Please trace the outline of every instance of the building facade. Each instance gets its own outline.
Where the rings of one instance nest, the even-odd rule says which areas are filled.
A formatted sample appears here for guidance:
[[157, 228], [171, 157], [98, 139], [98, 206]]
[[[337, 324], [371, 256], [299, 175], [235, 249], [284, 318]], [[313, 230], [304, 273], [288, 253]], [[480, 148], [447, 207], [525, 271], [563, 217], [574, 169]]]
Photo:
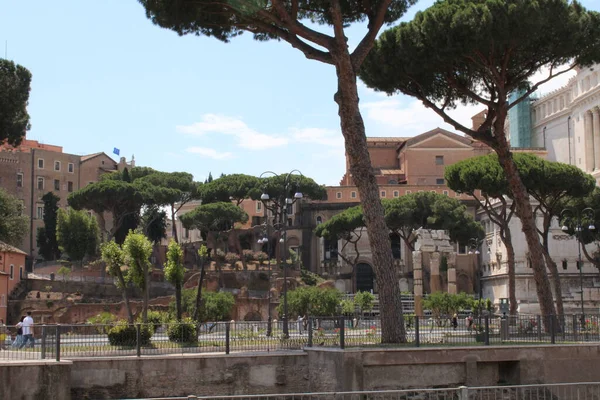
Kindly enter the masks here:
[[67, 195], [93, 182], [97, 182], [102, 174], [133, 166], [135, 162], [127, 163], [123, 157], [118, 163], [104, 153], [98, 153], [82, 156], [65, 153], [60, 146], [42, 144], [36, 141], [24, 139], [21, 145], [15, 148], [8, 146], [0, 146], [0, 186], [10, 194], [21, 200], [23, 204], [23, 211], [30, 219], [29, 233], [19, 248], [29, 255], [35, 260], [38, 256], [36, 237], [37, 229], [43, 226], [44, 208], [42, 198], [47, 192], [52, 192], [60, 198], [59, 208], [67, 208]]
[[[549, 246], [550, 256], [557, 264], [561, 283], [561, 287], [565, 312], [571, 314], [581, 312], [581, 291], [583, 287], [584, 309], [586, 313], [597, 313], [600, 306], [600, 279], [597, 268], [583, 256], [583, 262], [579, 263], [578, 243], [575, 237], [563, 232], [555, 218], [549, 234]], [[507, 253], [506, 247], [501, 240], [498, 226], [491, 222], [485, 211], [479, 210], [478, 216], [486, 231], [486, 237], [482, 247], [481, 256], [477, 262], [481, 275], [484, 297], [491, 299], [496, 305], [500, 304], [500, 299], [509, 297]], [[516, 292], [519, 305], [517, 310], [521, 313], [540, 313], [532, 266], [528, 257], [528, 249], [520, 221], [515, 215], [509, 223], [515, 255]], [[591, 254], [598, 249], [596, 244], [589, 244], [587, 248]], [[542, 225], [541, 216], [537, 224]]]
[[596, 64], [589, 67], [575, 69], [577, 73], [565, 86], [538, 99], [531, 104], [532, 132], [532, 142], [534, 146], [546, 147], [548, 152], [548, 159], [574, 165], [591, 174], [599, 181], [600, 177], [600, 65]]
[[7, 323], [8, 298], [15, 287], [23, 278], [25, 273], [25, 265], [26, 253], [13, 246], [12, 246], [0, 241], [0, 319]]

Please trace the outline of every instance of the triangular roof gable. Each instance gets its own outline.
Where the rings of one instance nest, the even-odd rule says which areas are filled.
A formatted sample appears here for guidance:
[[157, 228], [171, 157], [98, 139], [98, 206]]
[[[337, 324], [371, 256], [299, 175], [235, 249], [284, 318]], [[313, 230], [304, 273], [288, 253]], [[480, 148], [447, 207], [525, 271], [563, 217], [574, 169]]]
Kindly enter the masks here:
[[[456, 134], [438, 127], [437, 128], [414, 137], [408, 140], [406, 144], [407, 147], [447, 147], [442, 144], [444, 143], [451, 142], [459, 147], [468, 148], [472, 148], [472, 141], [468, 138]], [[433, 142], [439, 142], [436, 145], [432, 146]]]
[[81, 157], [81, 162], [85, 162], [95, 158], [103, 155], [104, 156], [114, 163], [117, 164], [117, 162], [112, 159], [113, 158], [107, 155], [107, 154], [103, 152], [98, 152], [100, 153], [89, 154], [91, 155], [86, 155]]

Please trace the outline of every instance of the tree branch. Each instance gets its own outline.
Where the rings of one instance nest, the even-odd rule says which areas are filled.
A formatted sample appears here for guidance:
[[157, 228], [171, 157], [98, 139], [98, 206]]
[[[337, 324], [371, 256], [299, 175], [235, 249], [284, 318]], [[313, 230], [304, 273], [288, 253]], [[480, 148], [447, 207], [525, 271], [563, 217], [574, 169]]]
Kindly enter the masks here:
[[362, 39], [351, 55], [352, 63], [356, 71], [358, 71], [364, 60], [372, 48], [377, 35], [385, 20], [385, 16], [388, 8], [391, 3], [391, 0], [381, 0], [380, 4], [376, 13], [373, 17], [369, 16], [368, 31], [366, 35]]
[[572, 66], [565, 70], [557, 73], [553, 75], [552, 73], [553, 65], [551, 68], [550, 73], [548, 77], [540, 81], [535, 84], [520, 97], [518, 98], [512, 103], [508, 107], [508, 111], [510, 109], [524, 100], [538, 89], [540, 86], [554, 78], [572, 70], [577, 65], [573, 64]]

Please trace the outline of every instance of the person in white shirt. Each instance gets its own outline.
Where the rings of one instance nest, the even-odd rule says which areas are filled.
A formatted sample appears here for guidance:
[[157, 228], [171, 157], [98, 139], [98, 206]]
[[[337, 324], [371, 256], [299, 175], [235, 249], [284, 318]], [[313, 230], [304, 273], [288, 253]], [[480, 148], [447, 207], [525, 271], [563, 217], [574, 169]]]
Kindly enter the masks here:
[[23, 341], [20, 346], [19, 349], [23, 348], [30, 340], [31, 342], [31, 348], [35, 347], [34, 346], [33, 328], [34, 324], [33, 318], [31, 316], [31, 312], [27, 312], [27, 316], [25, 318], [22, 323], [23, 335]]

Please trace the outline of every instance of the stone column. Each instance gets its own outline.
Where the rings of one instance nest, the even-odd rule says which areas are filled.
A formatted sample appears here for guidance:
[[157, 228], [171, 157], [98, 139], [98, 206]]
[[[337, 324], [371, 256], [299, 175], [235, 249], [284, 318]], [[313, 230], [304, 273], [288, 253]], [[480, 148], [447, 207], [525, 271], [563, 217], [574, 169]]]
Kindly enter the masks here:
[[595, 169], [594, 148], [594, 142], [592, 120], [592, 113], [588, 111], [584, 113], [584, 133], [585, 155], [585, 169], [587, 172], [591, 172]]
[[592, 110], [592, 126], [594, 145], [595, 168], [596, 170], [600, 169], [600, 109], [597, 107]]
[[431, 253], [430, 260], [430, 268], [431, 274], [430, 283], [431, 293], [433, 293], [441, 291], [440, 268], [440, 263], [441, 259], [439, 251], [434, 251], [436, 252]]
[[448, 294], [457, 294], [456, 271], [455, 265], [456, 259], [456, 255], [457, 254], [453, 253], [446, 254], [448, 266], [447, 274], [448, 286]]
[[412, 251], [413, 259], [413, 273], [414, 287], [413, 291], [414, 295], [414, 301], [415, 315], [422, 317], [423, 315], [423, 308], [422, 304], [423, 292], [423, 285], [422, 262], [422, 255], [421, 251]]

